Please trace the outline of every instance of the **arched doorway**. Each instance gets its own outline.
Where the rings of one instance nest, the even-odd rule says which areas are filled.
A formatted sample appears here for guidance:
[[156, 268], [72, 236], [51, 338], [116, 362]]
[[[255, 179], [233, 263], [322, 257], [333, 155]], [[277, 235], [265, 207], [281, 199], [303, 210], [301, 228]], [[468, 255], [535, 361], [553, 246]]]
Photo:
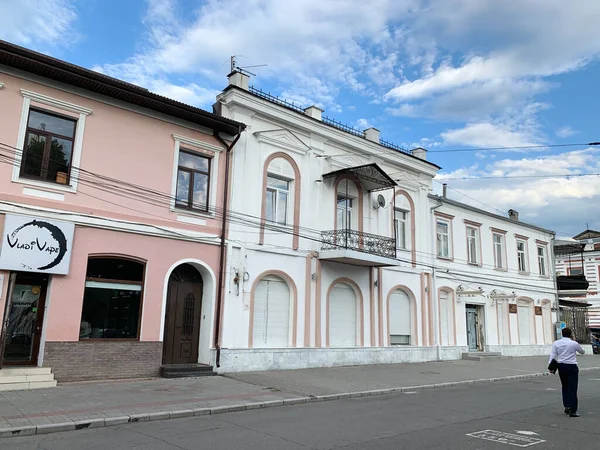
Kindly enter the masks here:
[[196, 268], [189, 264], [181, 264], [172, 271], [168, 282], [167, 301], [165, 317], [165, 333], [163, 349], [163, 364], [189, 364], [198, 362], [199, 341], [203, 290], [203, 278]]

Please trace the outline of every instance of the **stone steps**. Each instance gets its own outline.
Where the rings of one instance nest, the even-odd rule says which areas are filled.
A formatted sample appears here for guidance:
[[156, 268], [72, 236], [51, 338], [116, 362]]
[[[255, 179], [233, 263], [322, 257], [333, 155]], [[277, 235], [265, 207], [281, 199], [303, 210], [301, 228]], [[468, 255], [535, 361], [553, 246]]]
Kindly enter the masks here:
[[201, 364], [166, 364], [161, 366], [161, 377], [166, 378], [188, 378], [217, 375], [212, 366]]
[[55, 387], [57, 383], [52, 373], [50, 368], [36, 367], [17, 367], [5, 366], [0, 372], [0, 391], [28, 390]]
[[470, 352], [462, 354], [462, 360], [474, 361], [495, 360], [512, 359], [512, 357], [504, 356], [499, 352]]

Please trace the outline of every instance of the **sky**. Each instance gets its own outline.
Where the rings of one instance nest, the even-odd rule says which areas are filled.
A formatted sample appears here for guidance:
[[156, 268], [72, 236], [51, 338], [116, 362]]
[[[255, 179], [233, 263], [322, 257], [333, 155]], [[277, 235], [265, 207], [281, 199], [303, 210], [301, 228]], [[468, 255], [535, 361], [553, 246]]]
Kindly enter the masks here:
[[362, 130], [374, 126], [381, 131], [381, 138], [411, 149], [419, 145], [429, 150], [428, 159], [443, 167], [434, 181], [434, 190], [440, 193], [442, 181], [449, 184], [449, 197], [497, 213], [518, 209], [521, 219], [556, 231], [559, 237], [573, 236], [587, 228], [600, 229], [600, 175], [578, 176], [600, 173], [600, 147], [586, 144], [600, 140], [596, 111], [600, 102], [600, 26], [600, 0], [525, 0], [517, 1], [465, 0], [24, 0], [0, 0], [0, 38], [139, 85], [158, 93], [210, 110], [217, 94], [226, 86], [230, 55], [237, 55], [238, 66], [266, 65], [252, 69], [251, 85], [305, 107], [315, 104], [325, 109], [325, 115]]

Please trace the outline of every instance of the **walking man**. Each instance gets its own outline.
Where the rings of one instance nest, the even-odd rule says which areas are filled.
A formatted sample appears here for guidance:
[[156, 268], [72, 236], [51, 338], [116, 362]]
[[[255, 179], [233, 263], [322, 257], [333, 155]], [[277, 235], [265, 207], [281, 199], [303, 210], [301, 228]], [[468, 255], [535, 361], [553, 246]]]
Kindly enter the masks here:
[[565, 409], [564, 412], [572, 417], [579, 417], [578, 410], [578, 398], [577, 396], [579, 371], [577, 363], [576, 354], [579, 353], [583, 355], [585, 352], [581, 345], [572, 338], [572, 331], [569, 327], [562, 329], [562, 339], [555, 341], [552, 347], [549, 363], [554, 359], [557, 361], [560, 380], [561, 380], [563, 405]]

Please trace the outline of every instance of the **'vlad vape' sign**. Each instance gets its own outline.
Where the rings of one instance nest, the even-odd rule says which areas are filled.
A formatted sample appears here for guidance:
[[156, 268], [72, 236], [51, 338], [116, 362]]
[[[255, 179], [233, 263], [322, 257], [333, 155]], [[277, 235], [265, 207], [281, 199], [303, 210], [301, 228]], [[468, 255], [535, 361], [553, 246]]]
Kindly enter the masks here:
[[74, 229], [74, 223], [62, 222], [23, 216], [5, 215], [2, 243], [0, 250], [0, 269], [65, 275], [68, 274], [72, 248]]

